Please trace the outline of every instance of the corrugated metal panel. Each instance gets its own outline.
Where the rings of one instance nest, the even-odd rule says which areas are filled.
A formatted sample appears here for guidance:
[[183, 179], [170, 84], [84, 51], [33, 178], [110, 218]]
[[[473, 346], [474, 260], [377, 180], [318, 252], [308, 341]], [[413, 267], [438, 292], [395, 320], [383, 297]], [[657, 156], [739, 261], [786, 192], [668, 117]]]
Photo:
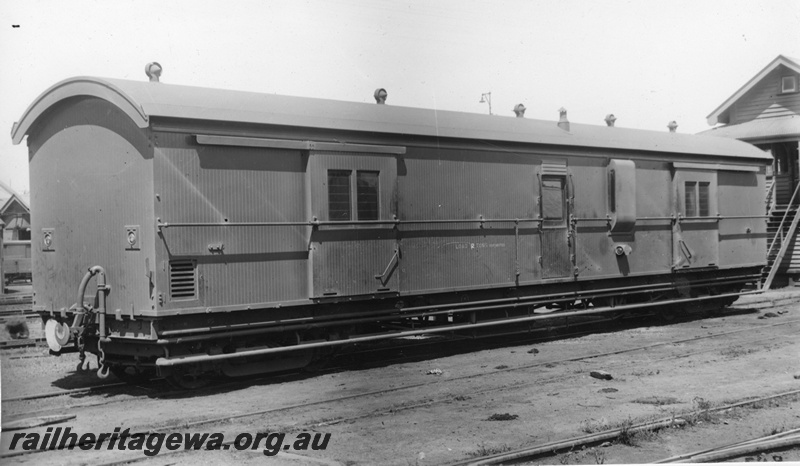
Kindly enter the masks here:
[[[414, 158], [408, 157], [403, 159], [399, 178], [400, 192], [398, 208], [400, 218], [410, 220], [425, 220], [454, 219], [477, 220], [482, 216], [486, 218], [536, 218], [535, 169], [536, 159], [512, 154], [464, 152], [449, 150], [415, 149]], [[464, 224], [426, 226], [420, 224], [411, 226], [415, 229], [464, 229]], [[477, 224], [468, 224], [473, 229]], [[492, 228], [491, 224], [484, 228]]]
[[[398, 214], [401, 219], [427, 221], [433, 223], [413, 223], [400, 225], [402, 260], [402, 279], [401, 288], [404, 292], [498, 285], [513, 285], [516, 279], [515, 260], [520, 270], [520, 283], [540, 278], [538, 223], [521, 222], [517, 244], [513, 222], [480, 224], [479, 219], [536, 219], [535, 170], [539, 160], [513, 154], [462, 152], [450, 150], [416, 149], [402, 160], [399, 181]], [[468, 220], [463, 223], [435, 223], [436, 220]]]
[[[30, 161], [34, 282], [36, 304], [55, 309], [71, 306], [75, 301], [75, 291], [88, 266], [99, 265], [105, 268], [107, 283], [113, 287], [107, 302], [110, 311], [150, 310], [152, 303], [147, 270], [152, 270], [155, 237], [153, 207], [152, 154], [147, 135], [134, 125], [126, 115], [105, 101], [93, 98], [64, 101], [53, 110], [29, 142], [32, 157]], [[139, 225], [138, 250], [128, 249], [126, 225]], [[53, 229], [53, 251], [42, 251], [43, 228]]]
[[[162, 230], [159, 258], [161, 264], [175, 259], [196, 260], [198, 272], [198, 301], [166, 302], [164, 309], [202, 304], [206, 306], [275, 302], [306, 298], [309, 226], [245, 226], [236, 224], [264, 222], [307, 222], [309, 218], [305, 205], [305, 174], [307, 159], [298, 151], [240, 147], [198, 146], [188, 134], [158, 133], [157, 137], [156, 168], [157, 215], [163, 223], [211, 223], [219, 226], [168, 227]], [[161, 287], [167, 288], [166, 277], [162, 277]], [[212, 250], [214, 246], [222, 246], [223, 250]]]

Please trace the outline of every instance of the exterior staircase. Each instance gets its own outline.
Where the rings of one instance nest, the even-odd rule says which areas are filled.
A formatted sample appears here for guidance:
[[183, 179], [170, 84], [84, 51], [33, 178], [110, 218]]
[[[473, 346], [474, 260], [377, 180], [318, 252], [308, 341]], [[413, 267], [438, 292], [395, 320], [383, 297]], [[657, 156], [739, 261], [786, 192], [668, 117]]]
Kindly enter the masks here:
[[776, 275], [781, 266], [789, 248], [794, 245], [800, 221], [800, 213], [798, 213], [798, 205], [800, 186], [799, 182], [788, 204], [778, 205], [773, 204], [775, 198], [770, 195], [773, 191], [769, 188], [767, 202], [770, 216], [767, 225], [768, 235], [772, 237], [768, 244], [767, 257], [768, 261], [767, 266], [763, 269], [760, 287], [763, 291], [769, 290]]

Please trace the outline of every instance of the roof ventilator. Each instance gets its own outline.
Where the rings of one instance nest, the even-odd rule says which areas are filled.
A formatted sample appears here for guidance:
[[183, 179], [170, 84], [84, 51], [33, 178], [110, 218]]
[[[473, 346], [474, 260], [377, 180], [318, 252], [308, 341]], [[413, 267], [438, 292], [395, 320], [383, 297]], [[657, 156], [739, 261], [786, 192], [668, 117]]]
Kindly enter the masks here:
[[163, 68], [161, 66], [158, 62], [152, 62], [147, 64], [145, 68], [145, 72], [148, 77], [150, 82], [160, 82], [160, 76], [162, 72]]
[[615, 122], [617, 118], [613, 115], [615, 114], [608, 114], [605, 118], [604, 120], [606, 123], [608, 127], [613, 127], [615, 126]]
[[526, 110], [526, 107], [521, 103], [515, 106], [513, 110], [517, 118], [524, 118], [524, 114]]
[[377, 104], [381, 105], [385, 104], [388, 94], [386, 90], [382, 88], [375, 89], [374, 96]]
[[563, 107], [559, 109], [560, 118], [557, 124], [558, 127], [566, 131], [570, 131], [570, 124], [567, 118], [567, 110]]
[[672, 121], [671, 120], [667, 126], [669, 130], [669, 132], [674, 133], [676, 132], [678, 125], [675, 120]]

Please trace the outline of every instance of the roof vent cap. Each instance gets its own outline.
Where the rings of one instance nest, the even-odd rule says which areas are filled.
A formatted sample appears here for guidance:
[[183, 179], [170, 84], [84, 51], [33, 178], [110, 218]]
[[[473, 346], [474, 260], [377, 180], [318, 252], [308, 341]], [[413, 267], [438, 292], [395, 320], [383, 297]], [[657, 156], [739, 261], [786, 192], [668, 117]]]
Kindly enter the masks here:
[[559, 109], [560, 118], [557, 124], [558, 127], [566, 131], [570, 131], [570, 124], [567, 118], [567, 110], [563, 107]]
[[608, 114], [605, 118], [605, 121], [608, 127], [613, 127], [615, 126], [615, 122], [617, 118], [612, 114]]
[[150, 82], [160, 82], [160, 76], [162, 72], [163, 68], [161, 66], [158, 62], [152, 62], [147, 64], [145, 68], [145, 72], [148, 77]]
[[513, 110], [517, 118], [524, 118], [524, 114], [526, 110], [526, 107], [521, 103], [515, 106]]
[[674, 133], [676, 132], [678, 125], [675, 120], [672, 121], [671, 120], [667, 126], [669, 130], [669, 132]]
[[377, 88], [374, 93], [374, 97], [376, 101], [376, 103], [380, 105], [385, 104], [388, 94], [386, 90], [382, 88]]

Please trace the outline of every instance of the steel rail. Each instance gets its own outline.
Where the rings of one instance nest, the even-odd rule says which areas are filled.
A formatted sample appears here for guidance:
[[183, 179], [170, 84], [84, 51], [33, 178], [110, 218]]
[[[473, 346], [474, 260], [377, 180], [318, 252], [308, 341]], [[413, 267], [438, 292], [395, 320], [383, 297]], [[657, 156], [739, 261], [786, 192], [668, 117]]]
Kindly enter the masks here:
[[[152, 430], [140, 431], [145, 434], [160, 432], [183, 430], [200, 425], [227, 422], [232, 420], [319, 405], [344, 401], [422, 387], [445, 382], [454, 382], [502, 373], [528, 369], [549, 364], [557, 364], [645, 350], [650, 348], [707, 339], [745, 332], [752, 332], [753, 328], [749, 327], [721, 333], [658, 343], [608, 352], [574, 357], [553, 361], [545, 361], [514, 367], [500, 369], [463, 376], [449, 378], [442, 381], [424, 382], [368, 392], [349, 395], [323, 400], [304, 402], [286, 406], [235, 414], [189, 422], [184, 422], [170, 426], [163, 426]], [[44, 453], [51, 450], [32, 450], [0, 455], [0, 458], [5, 458], [37, 453]], [[765, 325], [761, 328], [780, 326], [800, 322], [800, 320], [794, 320]], [[763, 399], [775, 398], [792, 394], [800, 393], [800, 389], [795, 391], [771, 396]], [[762, 400], [758, 399], [741, 402], [733, 406], [751, 404]], [[711, 411], [728, 408], [716, 408]], [[426, 406], [432, 403], [428, 403], [420, 406]], [[710, 411], [704, 410], [697, 413]]]
[[[598, 433], [530, 447], [526, 447], [509, 452], [486, 456], [482, 458], [470, 459], [451, 463], [447, 466], [460, 466], [464, 465], [475, 466], [491, 465], [544, 455], [555, 451], [598, 442], [615, 438], [621, 433], [621, 429], [613, 429]], [[725, 405], [703, 410], [696, 410], [691, 412], [654, 421], [650, 424], [672, 422], [679, 419], [686, 421], [686, 418], [710, 412], [715, 412], [749, 405], [772, 399], [800, 395], [800, 389], [767, 396], [756, 399]], [[633, 427], [645, 426], [646, 424], [638, 424]], [[558, 444], [558, 448], [553, 447]]]
[[122, 381], [121, 382], [113, 383], [80, 388], [49, 392], [37, 394], [6, 398], [2, 398], [2, 403], [17, 401], [22, 401], [55, 397], [66, 395], [70, 395], [88, 393], [104, 389], [128, 386], [130, 385]]
[[723, 459], [724, 457], [710, 459], [705, 455], [724, 452], [728, 450], [750, 445], [765, 445], [761, 442], [767, 442], [789, 436], [795, 436], [799, 440], [800, 429], [792, 429], [792, 430], [781, 432], [776, 434], [720, 446], [674, 456], [654, 462], [653, 464], [659, 464], [681, 462], [684, 460], [690, 460], [694, 462], [716, 461], [716, 459]]

